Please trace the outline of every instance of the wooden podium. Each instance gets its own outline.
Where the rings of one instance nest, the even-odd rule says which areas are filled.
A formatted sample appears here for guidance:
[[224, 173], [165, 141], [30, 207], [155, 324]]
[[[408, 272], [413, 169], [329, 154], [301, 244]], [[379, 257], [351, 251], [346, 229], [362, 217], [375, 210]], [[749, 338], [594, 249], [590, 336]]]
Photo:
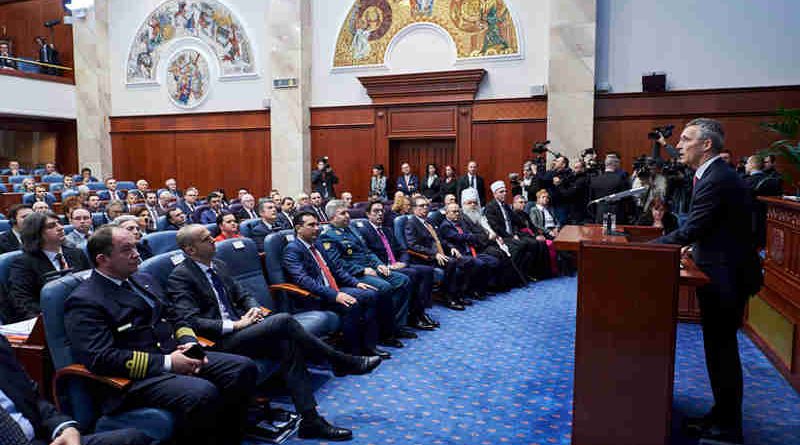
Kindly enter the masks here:
[[664, 445], [669, 443], [674, 367], [675, 337], [680, 286], [696, 286], [706, 283], [708, 279], [692, 262], [682, 265], [679, 247], [636, 242], [654, 238], [652, 228], [629, 229], [630, 236], [604, 236], [600, 226], [566, 226], [555, 241], [556, 249], [578, 251], [578, 292], [575, 351], [574, 411], [572, 441], [573, 445]]

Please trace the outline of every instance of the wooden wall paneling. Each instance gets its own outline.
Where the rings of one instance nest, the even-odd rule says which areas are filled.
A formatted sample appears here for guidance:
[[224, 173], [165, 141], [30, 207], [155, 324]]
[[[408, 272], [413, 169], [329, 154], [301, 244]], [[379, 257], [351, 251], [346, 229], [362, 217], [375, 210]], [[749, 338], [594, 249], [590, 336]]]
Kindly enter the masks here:
[[461, 170], [465, 170], [468, 162], [474, 158], [472, 135], [472, 106], [460, 106], [457, 110], [457, 130], [456, 147], [458, 155], [457, 161], [457, 165], [453, 165], [457, 172]]
[[371, 126], [375, 124], [375, 113], [372, 106], [359, 106], [355, 107], [335, 107], [313, 108], [311, 111], [311, 129], [325, 127], [325, 128], [334, 127]]
[[388, 110], [385, 108], [377, 108], [375, 111], [374, 144], [374, 163], [383, 165], [387, 174], [392, 170], [390, 154], [390, 142], [388, 138], [388, 121], [387, 114]]
[[540, 97], [515, 99], [500, 99], [476, 101], [473, 107], [473, 121], [485, 123], [496, 123], [509, 121], [514, 122], [526, 120], [546, 120], [547, 116], [547, 105], [546, 96], [538, 96]]
[[405, 108], [390, 109], [388, 116], [388, 138], [414, 138], [437, 137], [455, 137], [457, 124], [457, 107], [410, 107]]
[[361, 128], [330, 128], [312, 129], [311, 133], [312, 155], [313, 165], [308, 168], [315, 168], [316, 160], [323, 156], [329, 156], [331, 165], [340, 182], [334, 187], [338, 197], [343, 191], [349, 191], [354, 195], [354, 199], [359, 201], [367, 199], [372, 165], [378, 162], [374, 160], [374, 130], [371, 126]]
[[174, 175], [177, 163], [175, 135], [171, 133], [150, 133], [146, 134], [126, 134], [112, 135], [112, 152], [113, 174], [118, 180], [135, 181], [142, 178], [147, 179], [153, 187], [160, 187], [165, 179]]
[[59, 130], [57, 136], [57, 145], [56, 149], [55, 162], [60, 172], [64, 173], [79, 172], [77, 146], [77, 130], [75, 121], [62, 122], [58, 126]]
[[[521, 173], [524, 161], [531, 158], [531, 149], [536, 141], [546, 139], [546, 122], [525, 121], [512, 123], [472, 123], [472, 147], [473, 157], [478, 163], [481, 174], [485, 179], [487, 188], [494, 181], [500, 179], [508, 182], [508, 173], [513, 172]], [[466, 167], [466, 162], [458, 170], [462, 175]]]
[[445, 165], [455, 165], [457, 152], [455, 140], [451, 139], [426, 139], [424, 140], [392, 140], [390, 149], [391, 167], [388, 173], [389, 184], [388, 188], [390, 195], [395, 189], [396, 180], [401, 174], [401, 165], [405, 162], [409, 163], [412, 173], [418, 176], [421, 182], [426, 174], [426, 165], [431, 162], [439, 167], [439, 175], [443, 174]]
[[258, 110], [254, 111], [219, 112], [198, 114], [181, 114], [111, 117], [111, 133], [158, 132], [171, 131], [175, 132], [184, 131], [221, 131], [244, 130], [265, 130], [270, 128], [270, 115], [268, 111]]

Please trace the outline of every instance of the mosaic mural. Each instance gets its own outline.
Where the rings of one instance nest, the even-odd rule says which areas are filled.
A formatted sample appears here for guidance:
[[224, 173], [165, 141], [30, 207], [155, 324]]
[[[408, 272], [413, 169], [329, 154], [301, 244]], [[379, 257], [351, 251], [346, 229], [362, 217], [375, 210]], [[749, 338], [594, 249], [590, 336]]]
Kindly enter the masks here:
[[167, 67], [167, 86], [170, 98], [177, 106], [184, 108], [193, 108], [199, 105], [208, 95], [210, 73], [207, 60], [197, 51], [190, 49], [178, 51], [171, 59]]
[[153, 11], [137, 31], [128, 56], [126, 78], [128, 83], [148, 83], [156, 81], [156, 72], [163, 45], [180, 38], [189, 37], [198, 39], [206, 43], [217, 57], [220, 67], [220, 76], [231, 76], [255, 73], [251, 44], [245, 33], [242, 25], [226, 6], [214, 0], [195, 1], [191, 0], [168, 0]]
[[387, 48], [395, 35], [408, 25], [420, 22], [437, 24], [449, 33], [456, 45], [458, 59], [466, 59], [497, 56], [519, 55], [520, 51], [519, 38], [509, 9], [503, 0], [357, 0], [351, 9], [340, 31], [335, 51], [334, 67], [345, 67], [383, 64]]

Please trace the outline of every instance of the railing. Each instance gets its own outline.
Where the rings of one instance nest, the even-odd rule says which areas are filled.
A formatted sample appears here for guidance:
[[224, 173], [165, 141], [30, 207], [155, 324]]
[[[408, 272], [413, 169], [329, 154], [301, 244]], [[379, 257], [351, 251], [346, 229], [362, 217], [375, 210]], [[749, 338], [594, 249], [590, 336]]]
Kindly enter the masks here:
[[[0, 74], [18, 77], [32, 78], [34, 79], [74, 84], [74, 80], [71, 75], [65, 77], [65, 73], [73, 71], [73, 68], [61, 65], [46, 63], [28, 59], [6, 56], [0, 56], [0, 60], [6, 60], [15, 62], [18, 66], [14, 69], [4, 69], [0, 68]], [[35, 66], [59, 70], [57, 74], [49, 74], [37, 72], [33, 72], [28, 70], [19, 68], [19, 65], [26, 65]]]

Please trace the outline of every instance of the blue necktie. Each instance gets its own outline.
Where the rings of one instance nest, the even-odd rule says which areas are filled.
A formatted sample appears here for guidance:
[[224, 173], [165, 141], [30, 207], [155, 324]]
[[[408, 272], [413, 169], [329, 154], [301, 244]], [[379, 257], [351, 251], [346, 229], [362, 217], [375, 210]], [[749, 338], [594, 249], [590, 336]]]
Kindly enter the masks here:
[[233, 321], [237, 321], [241, 318], [237, 314], [231, 302], [228, 297], [223, 284], [221, 280], [215, 271], [211, 268], [208, 268], [208, 273], [212, 280], [213, 285], [217, 293], [221, 303], [227, 312], [229, 317]]
[[30, 442], [25, 435], [22, 429], [10, 415], [4, 407], [0, 406], [0, 445], [28, 445]]

